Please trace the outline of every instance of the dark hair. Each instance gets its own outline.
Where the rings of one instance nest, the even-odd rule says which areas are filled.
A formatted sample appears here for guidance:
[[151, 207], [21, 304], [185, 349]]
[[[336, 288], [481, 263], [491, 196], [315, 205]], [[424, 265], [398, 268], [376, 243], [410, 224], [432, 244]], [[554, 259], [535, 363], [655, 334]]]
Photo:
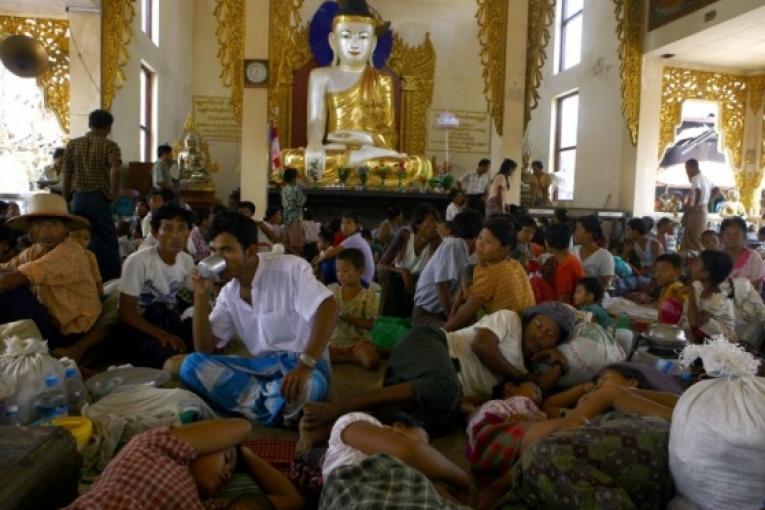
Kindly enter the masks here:
[[365, 269], [365, 259], [364, 255], [360, 249], [354, 248], [346, 248], [341, 251], [337, 256], [337, 260], [344, 260], [350, 262], [354, 268], [359, 269]]
[[544, 168], [543, 163], [539, 160], [534, 160], [531, 164], [532, 169], [542, 169]]
[[162, 196], [167, 202], [166, 197], [166, 196], [162, 189], [157, 188], [153, 188], [151, 189], [150, 189], [146, 196], [146, 199], [147, 205], [150, 198], [154, 196]]
[[660, 227], [661, 227], [669, 223], [671, 224], [672, 222], [671, 218], [667, 217], [663, 217], [657, 222], [657, 226]]
[[7, 242], [9, 250], [15, 248], [16, 242], [16, 236], [14, 232], [8, 227], [6, 225], [4, 221], [0, 220], [0, 242]]
[[530, 216], [521, 216], [517, 221], [519, 229], [527, 227], [532, 227], [536, 230], [538, 226], [537, 222]]
[[577, 218], [576, 222], [581, 225], [583, 229], [592, 235], [594, 241], [597, 242], [603, 240], [604, 236], [601, 223], [597, 216], [592, 215], [588, 216]]
[[357, 225], [361, 224], [360, 216], [357, 212], [353, 211], [344, 211], [341, 216], [341, 220], [344, 219], [349, 219], [354, 221]]
[[171, 153], [172, 151], [172, 147], [166, 144], [164, 144], [157, 147], [157, 157], [160, 158], [165, 154], [167, 153]]
[[396, 423], [400, 423], [407, 428], [425, 428], [424, 424], [412, 416], [402, 411], [391, 409], [383, 409], [377, 410], [368, 413], [382, 424], [384, 425], [391, 426]]
[[94, 129], [107, 129], [111, 127], [114, 121], [112, 114], [105, 110], [101, 109], [93, 110], [89, 115], [89, 128]]
[[547, 229], [545, 233], [545, 240], [548, 245], [554, 249], [561, 250], [567, 250], [569, 247], [571, 239], [571, 229], [566, 223], [559, 223], [557, 224], [551, 224]]
[[480, 160], [478, 164], [479, 167], [489, 165], [491, 164], [491, 161], [488, 159], [484, 158]]
[[194, 220], [194, 224], [197, 226], [201, 225], [206, 219], [210, 217], [211, 211], [209, 208], [193, 208]]
[[630, 229], [637, 231], [640, 235], [644, 235], [648, 232], [644, 221], [640, 218], [632, 218], [627, 224]]
[[240, 201], [238, 204], [238, 209], [243, 209], [241, 208], [249, 209], [253, 215], [255, 213], [256, 209], [255, 204], [250, 201]]
[[526, 206], [522, 205], [521, 205], [514, 204], [510, 205], [509, 210], [510, 215], [515, 216], [526, 216], [529, 214], [528, 209]]
[[732, 259], [728, 253], [719, 251], [703, 250], [699, 256], [706, 270], [709, 274], [709, 278], [713, 285], [717, 286], [725, 280], [730, 274], [733, 268], [733, 263]]
[[160, 228], [162, 220], [180, 219], [186, 223], [188, 228], [191, 229], [193, 224], [194, 216], [192, 212], [184, 208], [174, 204], [168, 204], [157, 208], [153, 213], [152, 211], [151, 224], [152, 230], [157, 230]]
[[464, 239], [473, 239], [477, 237], [483, 227], [483, 215], [473, 209], [468, 208], [456, 215], [453, 220], [454, 224], [454, 229], [452, 233], [456, 237]]
[[646, 228], [646, 232], [650, 232], [653, 228], [655, 225], [655, 221], [653, 217], [649, 216], [643, 216], [642, 218], [645, 224]]
[[256, 224], [252, 219], [238, 213], [238, 212], [227, 211], [222, 212], [215, 216], [209, 229], [207, 235], [208, 240], [211, 241], [223, 233], [228, 233], [234, 236], [244, 250], [256, 244], [258, 239], [258, 229]]
[[703, 231], [700, 236], [702, 238], [706, 236], [711, 236], [711, 235], [715, 236], [718, 240], [720, 239], [720, 235], [717, 231], [710, 229]]
[[638, 381], [638, 389], [650, 389], [653, 387], [644, 373], [636, 368], [629, 366], [628, 362], [614, 364], [605, 366], [597, 373], [593, 379], [593, 382], [596, 382], [606, 370], [611, 370], [616, 372], [626, 379], [633, 379]]
[[699, 163], [697, 159], [693, 158], [686, 160], [685, 164], [695, 169], [699, 169]]
[[390, 206], [386, 208], [386, 215], [389, 220], [392, 220], [402, 214], [402, 209], [399, 207], [394, 206]]
[[223, 212], [225, 212], [228, 210], [225, 206], [221, 205], [214, 205], [212, 209], [212, 212], [213, 216], [214, 216]]
[[656, 257], [655, 263], [662, 262], [668, 263], [677, 270], [683, 270], [683, 260], [681, 256], [677, 254], [673, 253], [666, 253], [668, 254], [663, 254]]
[[124, 220], [120, 220], [116, 226], [116, 232], [118, 236], [129, 236], [131, 229], [131, 225], [129, 221]]
[[55, 149], [54, 150], [52, 154], [53, 159], [56, 159], [65, 155], [65, 149], [60, 147]]
[[569, 218], [567, 209], [563, 208], [554, 209], [553, 215], [558, 222], [564, 224], [569, 224]]
[[284, 183], [289, 184], [293, 183], [296, 179], [298, 175], [298, 171], [296, 169], [292, 168], [288, 168], [284, 171], [283, 175], [283, 179]]
[[319, 236], [320, 239], [330, 243], [331, 244], [334, 240], [334, 236], [333, 232], [326, 228], [323, 227], [320, 229]]
[[738, 226], [742, 231], [745, 235], [747, 231], [747, 222], [742, 218], [737, 216], [735, 217], [731, 217], [724, 219], [720, 225], [719, 232], [723, 234], [724, 230], [731, 226]]
[[540, 393], [544, 393], [541, 387], [538, 382], [522, 379], [506, 378], [499, 383], [492, 387], [491, 398], [494, 399], [502, 399], [504, 395], [504, 386], [508, 383], [512, 384], [515, 386], [519, 386], [525, 383], [533, 384], [539, 389]]
[[510, 218], [503, 216], [494, 216], [484, 224], [484, 228], [490, 231], [500, 242], [502, 246], [514, 248], [516, 244], [516, 233], [514, 225]]
[[444, 220], [439, 222], [439, 223], [444, 225], [447, 228], [451, 234], [453, 234], [455, 230], [455, 225], [454, 221], [448, 220]]
[[447, 196], [449, 202], [452, 202], [458, 195], [463, 194], [464, 196], [464, 192], [460, 189], [454, 188], [449, 191], [449, 192]]
[[506, 177], [511, 174], [517, 168], [517, 164], [514, 160], [507, 158], [509, 159], [504, 159], [497, 174], [504, 174]]
[[362, 237], [368, 240], [372, 240], [372, 234], [371, 230], [365, 227], [361, 228], [360, 232]]
[[765, 226], [763, 226], [758, 229], [758, 235], [763, 234], [765, 234]]
[[578, 286], [581, 285], [587, 293], [592, 294], [595, 303], [599, 303], [602, 301], [604, 294], [604, 289], [602, 284], [599, 278], [595, 277], [587, 277], [580, 279], [577, 283]]
[[239, 202], [241, 197], [241, 192], [239, 188], [235, 188], [229, 195], [228, 198], [232, 200], [237, 200], [235, 201]]
[[437, 209], [429, 203], [420, 203], [415, 208], [412, 213], [410, 221], [410, 226], [416, 231], [428, 216], [432, 216], [437, 222], [440, 218], [440, 216]]
[[281, 211], [281, 207], [277, 206], [271, 206], [266, 209], [265, 218], [267, 220], [269, 220], [274, 217], [277, 213]]
[[327, 226], [331, 232], [336, 233], [340, 231], [341, 222], [341, 218], [333, 218], [328, 222]]

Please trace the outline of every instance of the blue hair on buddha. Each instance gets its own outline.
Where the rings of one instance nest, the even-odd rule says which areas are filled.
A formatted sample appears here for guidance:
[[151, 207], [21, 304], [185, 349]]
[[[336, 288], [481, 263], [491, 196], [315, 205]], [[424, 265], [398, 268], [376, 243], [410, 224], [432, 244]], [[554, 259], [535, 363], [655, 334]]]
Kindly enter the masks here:
[[[333, 20], [339, 9], [338, 4], [334, 1], [325, 1], [316, 12], [311, 21], [309, 28], [309, 43], [313, 54], [319, 66], [326, 66], [332, 64], [333, 53], [328, 41], [328, 36], [332, 31]], [[393, 37], [392, 30], [388, 30], [383, 36], [378, 36], [378, 42], [373, 57], [374, 66], [379, 69], [384, 68], [391, 54], [393, 45]]]

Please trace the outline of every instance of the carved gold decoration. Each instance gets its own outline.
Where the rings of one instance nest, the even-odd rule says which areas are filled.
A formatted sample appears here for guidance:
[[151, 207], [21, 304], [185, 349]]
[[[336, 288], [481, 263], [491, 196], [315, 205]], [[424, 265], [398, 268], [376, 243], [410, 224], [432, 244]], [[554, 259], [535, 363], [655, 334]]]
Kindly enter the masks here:
[[58, 122], [64, 132], [69, 133], [70, 127], [70, 65], [68, 32], [69, 26], [68, 20], [6, 16], [0, 16], [0, 39], [5, 35], [26, 35], [35, 39], [40, 42], [48, 53], [49, 61], [49, 67], [44, 74], [37, 78], [37, 84], [42, 88], [45, 107], [55, 113]]
[[742, 154], [746, 99], [746, 78], [738, 75], [694, 70], [672, 67], [666, 67], [663, 74], [662, 97], [660, 116], [659, 145], [659, 158], [662, 158], [666, 150], [674, 141], [677, 127], [681, 124], [682, 103], [690, 98], [718, 102], [720, 114], [718, 126], [722, 134], [723, 145], [728, 154], [730, 164], [735, 172], [742, 169]]
[[128, 46], [133, 38], [132, 22], [135, 15], [135, 0], [103, 0], [102, 9], [102, 33], [101, 38], [102, 42], [101, 65], [101, 104], [104, 109], [109, 110], [117, 91], [123, 87], [126, 81], [123, 69], [129, 59]]
[[221, 66], [220, 78], [223, 85], [231, 89], [230, 101], [236, 118], [241, 126], [242, 120], [243, 88], [243, 72], [245, 25], [245, 7], [244, 0], [216, 0], [216, 5], [213, 13], [217, 21], [216, 36], [219, 45], [218, 56]]
[[618, 53], [620, 61], [620, 68], [622, 99], [622, 108], [630, 133], [632, 144], [637, 146], [639, 121], [641, 86], [644, 26], [645, 16], [645, 4], [643, 0], [614, 0], [617, 25], [617, 35], [619, 43]]
[[540, 96], [538, 90], [543, 78], [542, 69], [547, 58], [546, 49], [549, 43], [551, 36], [550, 28], [553, 22], [555, 13], [555, 0], [528, 0], [528, 18], [526, 62], [525, 93], [524, 133], [531, 118], [531, 112], [537, 107]]
[[477, 0], [478, 10], [476, 14], [479, 30], [478, 38], [481, 48], [480, 57], [483, 68], [484, 92], [498, 135], [502, 136], [504, 112], [507, 32], [508, 18], [508, 0]]
[[762, 172], [758, 171], [751, 172], [749, 171], [741, 171], [739, 172], [734, 172], [734, 177], [736, 185], [740, 191], [741, 202], [743, 203], [746, 210], [749, 211], [753, 210], [755, 203], [755, 195], [756, 191], [760, 186], [762, 179]]
[[[313, 57], [308, 40], [308, 23], [303, 23], [299, 13], [304, 0], [283, 0], [271, 3], [269, 46], [270, 70], [268, 108], [270, 117], [277, 127], [282, 147], [292, 147], [292, 91], [294, 72], [310, 62]], [[425, 154], [427, 145], [427, 113], [432, 103], [436, 57], [435, 49], [428, 34], [420, 45], [408, 46], [399, 35], [394, 33], [394, 42], [388, 65], [402, 80], [402, 113], [400, 138], [401, 142], [400, 151], [412, 155]]]
[[765, 75], [761, 75], [757, 76], [751, 76], [747, 79], [750, 92], [750, 98], [749, 102], [752, 112], [759, 113], [763, 102], [763, 96], [765, 93]]
[[210, 173], [217, 173], [220, 171], [220, 167], [218, 163], [213, 161], [210, 154], [207, 140], [202, 137], [197, 128], [193, 114], [189, 113], [187, 117], [181, 132], [179, 138], [174, 141], [172, 147], [174, 160], [178, 160], [178, 156], [184, 149], [184, 142], [186, 137], [190, 132], [194, 133], [199, 141], [199, 152], [203, 153], [206, 159], [206, 170]]
[[403, 80], [402, 92], [403, 112], [400, 137], [401, 144], [400, 151], [410, 155], [424, 155], [427, 147], [427, 123], [428, 111], [432, 103], [434, 86], [434, 75], [436, 63], [436, 53], [430, 38], [430, 34], [426, 32], [425, 41], [417, 46], [408, 46], [396, 32], [394, 39], [392, 53], [388, 64]]

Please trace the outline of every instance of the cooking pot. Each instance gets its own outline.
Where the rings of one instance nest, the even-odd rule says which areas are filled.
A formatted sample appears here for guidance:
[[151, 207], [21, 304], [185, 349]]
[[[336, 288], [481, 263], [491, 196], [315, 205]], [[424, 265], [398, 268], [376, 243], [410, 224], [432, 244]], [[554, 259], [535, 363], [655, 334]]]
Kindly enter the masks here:
[[662, 350], [670, 350], [677, 351], [681, 350], [686, 346], [687, 342], [685, 331], [681, 328], [675, 325], [657, 323], [653, 323], [642, 335], [650, 347]]

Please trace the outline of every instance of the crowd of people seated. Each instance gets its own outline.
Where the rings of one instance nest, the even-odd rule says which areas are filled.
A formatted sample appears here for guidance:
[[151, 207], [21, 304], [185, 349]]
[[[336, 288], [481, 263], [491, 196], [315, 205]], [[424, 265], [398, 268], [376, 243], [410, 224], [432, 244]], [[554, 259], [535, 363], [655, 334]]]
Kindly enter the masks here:
[[[463, 504], [473, 476], [483, 488], [477, 506], [490, 509], [513, 482], [511, 466], [546, 437], [583, 426], [609, 410], [669, 420], [683, 384], [649, 365], [626, 361], [628, 352], [589, 371], [584, 382], [565, 388], [560, 385], [574, 363], [563, 350], [579, 336], [582, 322], [611, 338], [613, 323], [603, 301], [619, 294], [637, 304], [657, 307], [660, 321], [683, 326], [694, 343], [722, 333], [731, 342], [738, 341], [737, 279], [761, 292], [765, 269], [760, 253], [748, 246], [746, 219], [727, 218], [714, 234], [719, 242], [700, 252], [673, 253], [666, 241], [677, 226], [665, 217], [654, 227], [642, 217], [629, 220], [624, 238], [607, 236], [597, 216], [570, 218], [565, 210], [556, 210], [550, 222], [533, 219], [524, 208], [499, 208], [490, 216], [467, 205], [478, 193], [456, 190], [446, 212], [421, 203], [408, 215], [392, 206], [381, 225], [368, 225], [352, 210], [324, 224], [312, 220], [294, 170], [286, 170], [281, 207], [270, 207], [261, 218], [254, 205], [233, 192], [228, 207], [191, 210], [172, 189], [154, 189], [135, 203], [132, 217], [112, 218], [111, 244], [97, 222], [69, 212], [79, 210], [57, 193], [33, 195], [23, 213], [4, 206], [0, 236], [0, 323], [32, 318], [55, 355], [65, 355], [96, 371], [104, 360], [165, 369], [218, 409], [264, 425], [300, 428], [299, 452], [325, 445], [322, 506], [330, 509], [354, 479], [379, 484], [381, 471], [411, 482], [421, 497], [444, 509]], [[112, 508], [103, 501], [140, 501], [140, 507], [161, 507], [165, 492], [145, 490], [160, 472], [178, 488], [177, 503], [215, 497], [240, 464], [262, 486], [262, 497], [275, 508], [300, 508], [304, 502], [291, 483], [244, 447], [238, 447], [250, 431], [248, 422], [235, 419], [172, 429], [158, 429], [135, 437], [73, 508]], [[356, 363], [371, 371], [385, 365], [382, 385], [336, 402], [326, 402], [335, 364]], [[466, 425], [469, 474], [427, 443]], [[409, 328], [388, 352], [375, 343], [374, 327], [381, 317], [408, 320]], [[109, 249], [118, 245], [122, 269], [115, 272], [87, 248]], [[226, 261], [216, 278], [205, 277], [195, 264], [212, 254]], [[236, 339], [246, 347], [243, 356], [226, 355], [227, 346]], [[101, 203], [89, 191], [80, 191], [80, 208]], [[760, 332], [747, 340], [754, 351], [762, 347]], [[105, 146], [105, 159], [116, 156]]]

